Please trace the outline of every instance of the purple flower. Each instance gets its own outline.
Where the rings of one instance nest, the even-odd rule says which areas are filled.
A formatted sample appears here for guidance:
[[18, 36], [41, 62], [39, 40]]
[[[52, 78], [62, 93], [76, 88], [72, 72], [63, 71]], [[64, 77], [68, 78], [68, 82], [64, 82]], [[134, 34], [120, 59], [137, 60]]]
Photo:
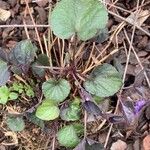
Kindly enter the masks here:
[[145, 107], [146, 101], [147, 100], [141, 99], [137, 101], [136, 100], [134, 107], [135, 114], [138, 114], [141, 110], [143, 107], [144, 105]]

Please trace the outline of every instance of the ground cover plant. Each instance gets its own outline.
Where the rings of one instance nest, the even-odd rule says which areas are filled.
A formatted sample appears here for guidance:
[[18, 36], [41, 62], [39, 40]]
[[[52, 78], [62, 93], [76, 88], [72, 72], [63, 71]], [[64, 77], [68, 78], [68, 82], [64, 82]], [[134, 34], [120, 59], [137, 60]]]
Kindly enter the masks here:
[[[130, 40], [125, 29], [127, 22], [136, 27], [148, 36], [150, 34], [146, 31], [141, 29], [142, 25], [147, 18], [136, 20], [139, 23], [135, 25], [134, 22], [130, 21], [133, 17], [132, 15], [127, 18], [126, 22], [122, 22], [116, 29], [109, 30], [108, 24], [110, 23], [109, 13], [112, 15], [108, 7], [109, 5], [103, 2], [96, 0], [63, 0], [56, 2], [49, 3], [47, 14], [48, 25], [49, 29], [43, 29], [41, 33], [43, 40], [41, 38], [38, 31], [31, 12], [29, 3], [25, 0], [21, 5], [25, 5], [29, 15], [31, 17], [37, 38], [30, 38], [33, 33], [28, 31], [27, 27], [24, 20], [24, 28], [26, 37], [13, 43], [12, 39], [5, 42], [9, 49], [0, 48], [0, 103], [2, 122], [1, 128], [3, 138], [0, 139], [3, 146], [9, 149], [14, 147], [19, 149], [18, 145], [21, 140], [21, 147], [27, 149], [42, 149], [38, 147], [45, 149], [72, 149], [76, 150], [87, 149], [91, 150], [103, 149], [113, 147], [112, 142], [113, 138], [109, 141], [108, 142], [112, 129], [114, 136], [117, 131], [121, 134], [113, 137], [121, 140], [120, 136], [125, 137], [136, 136], [138, 130], [140, 130], [149, 121], [149, 96], [148, 92], [150, 83], [148, 71], [144, 69], [140, 59], [132, 45], [133, 41], [132, 36], [136, 33], [134, 29]], [[46, 147], [42, 147], [39, 142], [33, 142], [36, 140], [30, 137], [32, 142], [28, 145], [22, 143], [22, 137], [26, 137], [24, 132], [30, 128], [33, 124], [35, 128], [34, 134], [47, 134], [49, 138]], [[128, 73], [127, 67], [136, 64], [136, 60], [141, 66], [144, 76], [139, 84], [138, 74], [136, 79], [130, 68], [130, 73]], [[102, 129], [105, 134], [105, 142], [103, 142], [96, 137]], [[49, 2], [37, 3], [40, 6], [36, 8], [38, 12], [43, 11], [42, 5], [46, 6]], [[121, 39], [119, 44], [119, 34], [124, 35], [127, 39]], [[142, 10], [139, 15], [147, 16], [146, 11], [142, 14]], [[148, 52], [144, 56], [149, 61]], [[123, 44], [124, 51], [119, 50]], [[129, 93], [135, 93], [136, 97], [132, 94], [129, 98]], [[149, 65], [145, 59], [145, 66]], [[130, 61], [131, 54], [134, 59]], [[46, 15], [42, 14], [41, 19]], [[30, 136], [31, 131], [28, 131]], [[50, 141], [52, 138], [52, 144]]]

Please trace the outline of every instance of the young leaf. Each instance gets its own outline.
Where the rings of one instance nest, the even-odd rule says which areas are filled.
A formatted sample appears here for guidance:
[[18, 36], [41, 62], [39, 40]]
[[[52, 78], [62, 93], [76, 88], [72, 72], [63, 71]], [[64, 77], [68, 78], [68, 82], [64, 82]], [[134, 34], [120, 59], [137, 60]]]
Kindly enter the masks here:
[[24, 89], [24, 88], [23, 84], [18, 82], [14, 82], [12, 86], [11, 88], [10, 86], [10, 90], [13, 91], [20, 93], [19, 94], [23, 93]]
[[23, 119], [20, 117], [8, 117], [6, 121], [7, 124], [9, 128], [13, 131], [21, 131], [25, 128], [25, 124]]
[[106, 25], [108, 20], [108, 14], [105, 7], [104, 7], [102, 3], [101, 3], [97, 0], [61, 0], [61, 1], [57, 3], [55, 8], [50, 16], [50, 24], [53, 31], [55, 35], [59, 37], [59, 38], [66, 39], [70, 38], [72, 35], [77, 34], [77, 35], [81, 41], [82, 40], [85, 41], [95, 36], [97, 32], [101, 29], [105, 28]]
[[7, 86], [4, 86], [0, 87], [0, 104], [6, 104], [9, 98], [10, 91], [9, 90]]
[[103, 64], [102, 66], [98, 66], [90, 75], [90, 77], [89, 79], [85, 81], [84, 86], [87, 91], [92, 94], [101, 97], [106, 97], [114, 95], [120, 88], [122, 84], [122, 82], [121, 75], [119, 73], [112, 65], [108, 64]]
[[47, 121], [56, 119], [59, 115], [60, 110], [59, 109], [57, 105], [55, 104], [54, 103], [52, 100], [46, 99], [48, 100], [44, 100], [42, 104], [37, 108], [36, 113], [36, 117], [37, 117], [42, 120], [47, 120]]
[[18, 97], [19, 96], [18, 93], [12, 92], [10, 92], [9, 96], [9, 100], [16, 100]]
[[73, 125], [69, 125], [67, 126], [66, 126], [59, 130], [57, 134], [57, 138], [60, 144], [60, 145], [64, 146], [68, 148], [74, 148], [80, 141], [80, 140], [77, 135], [76, 131]]
[[35, 94], [32, 87], [30, 85], [26, 85], [24, 86], [25, 94], [29, 97], [34, 97], [35, 95]]
[[81, 110], [80, 105], [80, 99], [79, 98], [75, 98], [71, 104], [70, 104], [68, 108], [66, 108], [62, 109], [61, 114], [60, 115], [62, 120], [71, 121], [79, 120], [80, 118], [80, 114]]
[[28, 70], [31, 63], [32, 62], [34, 61], [34, 57], [36, 56], [37, 47], [32, 44], [30, 40], [25, 40], [18, 42], [16, 46], [12, 49], [9, 55], [10, 62], [16, 67], [20, 70], [24, 72], [22, 73], [26, 73]]
[[5, 85], [8, 80], [9, 80], [10, 76], [10, 71], [9, 73], [7, 63], [0, 59], [0, 86], [1, 86]]
[[44, 82], [42, 86], [42, 90], [44, 95], [47, 99], [51, 99], [57, 102], [61, 102], [65, 100], [65, 99], [69, 94], [71, 89], [70, 85], [68, 81], [64, 79], [54, 80], [56, 79], [49, 79], [48, 81]]

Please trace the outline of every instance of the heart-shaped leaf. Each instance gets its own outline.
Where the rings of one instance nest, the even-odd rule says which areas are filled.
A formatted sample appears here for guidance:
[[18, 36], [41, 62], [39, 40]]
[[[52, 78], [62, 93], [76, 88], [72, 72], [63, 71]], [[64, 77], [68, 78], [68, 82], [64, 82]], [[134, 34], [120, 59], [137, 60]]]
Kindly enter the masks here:
[[36, 46], [32, 44], [30, 40], [25, 40], [18, 42], [16, 45], [11, 51], [9, 55], [9, 59], [12, 64], [20, 70], [24, 72], [22, 73], [26, 73], [28, 70], [31, 63], [32, 62], [34, 61], [34, 57], [36, 56], [37, 47]]
[[66, 126], [59, 130], [57, 134], [57, 138], [60, 144], [60, 145], [64, 146], [68, 148], [74, 148], [80, 141], [80, 140], [77, 135], [76, 131], [73, 125], [69, 125], [67, 126]]
[[120, 88], [122, 84], [122, 81], [120, 73], [111, 65], [109, 64], [103, 64], [102, 66], [98, 66], [90, 75], [89, 79], [85, 81], [84, 86], [87, 91], [92, 94], [101, 97], [106, 97], [114, 95]]
[[13, 131], [21, 131], [25, 128], [25, 124], [23, 119], [20, 117], [8, 117], [6, 121], [7, 124], [9, 128]]
[[49, 99], [53, 100], [57, 102], [61, 102], [65, 100], [65, 99], [69, 94], [71, 89], [70, 85], [68, 81], [64, 79], [54, 80], [56, 79], [49, 79], [49, 80], [43, 83], [42, 88], [43, 93], [46, 98]]
[[60, 111], [57, 105], [55, 104], [54, 103], [52, 100], [46, 99], [48, 100], [44, 100], [41, 105], [37, 108], [36, 113], [36, 115], [39, 119], [44, 120], [48, 120], [46, 121], [51, 120], [52, 120], [56, 119], [59, 115]]
[[5, 85], [8, 80], [9, 80], [10, 76], [10, 71], [9, 73], [7, 63], [0, 59], [0, 86]]
[[101, 3], [97, 0], [61, 0], [61, 1], [57, 3], [55, 8], [50, 16], [50, 23], [51, 27], [54, 32], [54, 34], [60, 38], [65, 39], [67, 39], [71, 37], [72, 35], [77, 34], [78, 38], [84, 41], [89, 39], [95, 36], [99, 31], [101, 29], [105, 28], [106, 25], [108, 20], [108, 14], [105, 7], [104, 7], [102, 3]]

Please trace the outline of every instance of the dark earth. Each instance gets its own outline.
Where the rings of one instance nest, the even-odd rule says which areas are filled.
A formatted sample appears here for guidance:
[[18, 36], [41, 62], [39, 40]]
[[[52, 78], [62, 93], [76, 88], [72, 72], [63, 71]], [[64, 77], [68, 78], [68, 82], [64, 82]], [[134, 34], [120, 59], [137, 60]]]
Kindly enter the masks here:
[[[139, 0], [135, 1], [129, 0], [106, 0], [106, 5], [109, 11], [109, 21], [107, 25], [108, 33], [106, 32], [101, 39], [97, 37], [84, 43], [84, 54], [80, 61], [84, 66], [88, 59], [94, 43], [95, 46], [93, 54], [95, 57], [102, 52], [100, 59], [107, 57], [102, 61], [114, 65], [124, 76], [124, 86], [118, 93], [104, 101], [102, 105], [105, 112], [111, 112], [117, 114], [123, 113], [118, 102], [121, 100], [134, 102], [143, 99], [150, 102], [150, 16], [150, 0]], [[48, 26], [48, 18], [49, 10], [54, 8], [56, 1], [54, 0], [0, 0], [0, 8], [11, 12], [11, 16], [5, 21], [0, 20], [0, 51], [4, 51], [9, 52], [14, 46], [18, 42], [25, 39], [30, 38], [36, 45], [39, 49], [39, 54], [41, 53], [50, 54], [45, 45], [45, 39], [48, 39], [48, 35], [50, 32], [52, 36], [50, 45], [46, 42], [49, 48], [50, 48], [57, 53], [51, 55], [59, 60], [58, 52], [62, 45], [62, 41], [53, 35]], [[11, 102], [6, 105], [0, 105], [0, 150], [65, 150], [65, 148], [60, 146], [56, 138], [56, 134], [59, 128], [65, 124], [67, 124], [60, 119], [58, 119], [51, 121], [45, 123], [45, 129], [42, 129], [30, 121], [27, 116], [24, 116], [26, 126], [23, 131], [15, 133], [9, 130], [6, 125], [5, 120], [7, 113], [18, 113], [34, 111], [41, 97], [41, 83], [42, 79], [39, 78], [33, 88], [35, 92], [35, 97], [27, 100], [20, 97], [21, 101], [19, 102]], [[87, 122], [87, 134], [89, 138], [97, 141], [104, 145], [106, 149], [117, 150], [150, 150], [150, 104], [148, 103], [143, 109], [137, 121], [133, 121], [134, 123], [129, 125], [120, 123], [115, 124], [111, 127], [111, 123], [101, 118], [88, 117]], [[35, 80], [31, 73], [26, 76], [21, 76], [21, 79], [14, 76], [12, 76], [8, 84], [13, 84], [11, 83], [17, 80], [26, 80], [26, 82], [30, 83], [31, 79]], [[135, 24], [130, 15], [137, 11], [139, 15]], [[67, 49], [69, 42], [65, 39], [65, 49]], [[78, 95], [75, 86], [72, 92], [76, 95]], [[52, 74], [48, 72], [44, 78], [48, 78]], [[129, 62], [126, 69], [127, 58], [129, 55]], [[84, 112], [82, 115], [82, 120], [84, 123]], [[129, 24], [129, 17], [133, 21]], [[116, 49], [118, 50], [112, 54], [112, 53], [110, 53]], [[119, 34], [114, 34], [115, 30]], [[32, 25], [27, 27], [24, 25]], [[13, 26], [15, 25], [21, 25], [19, 26]], [[58, 66], [57, 61], [56, 64]]]

